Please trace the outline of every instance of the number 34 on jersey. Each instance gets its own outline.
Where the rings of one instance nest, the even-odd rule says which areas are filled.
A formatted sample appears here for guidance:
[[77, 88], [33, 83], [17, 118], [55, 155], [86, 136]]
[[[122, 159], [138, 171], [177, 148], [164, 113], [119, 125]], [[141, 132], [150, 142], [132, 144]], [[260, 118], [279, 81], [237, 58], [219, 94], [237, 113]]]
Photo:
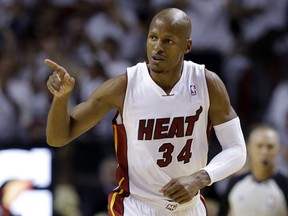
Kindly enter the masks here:
[[[195, 115], [191, 116], [183, 117], [174, 117], [171, 122], [171, 118], [147, 119], [143, 119], [139, 120], [138, 136], [138, 140], [155, 140], [169, 138], [190, 136], [192, 135], [195, 123], [199, 118], [200, 113], [202, 112], [203, 108], [200, 106]], [[157, 165], [160, 167], [167, 167], [172, 161], [172, 154], [174, 151], [174, 145], [169, 142], [165, 142], [159, 147], [158, 151], [163, 153], [162, 158], [157, 159]], [[177, 155], [177, 161], [180, 162], [188, 163], [192, 155], [191, 148], [192, 143], [193, 139], [187, 139], [186, 143], [182, 149]]]

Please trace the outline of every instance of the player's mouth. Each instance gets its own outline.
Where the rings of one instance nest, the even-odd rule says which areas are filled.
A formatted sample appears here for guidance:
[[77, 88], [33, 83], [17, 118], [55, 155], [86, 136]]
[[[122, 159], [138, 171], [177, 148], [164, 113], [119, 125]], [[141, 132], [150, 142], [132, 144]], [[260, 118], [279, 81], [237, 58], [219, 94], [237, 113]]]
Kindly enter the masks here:
[[152, 63], [156, 64], [161, 62], [165, 60], [165, 58], [163, 56], [159, 55], [154, 55], [149, 59], [153, 62]]

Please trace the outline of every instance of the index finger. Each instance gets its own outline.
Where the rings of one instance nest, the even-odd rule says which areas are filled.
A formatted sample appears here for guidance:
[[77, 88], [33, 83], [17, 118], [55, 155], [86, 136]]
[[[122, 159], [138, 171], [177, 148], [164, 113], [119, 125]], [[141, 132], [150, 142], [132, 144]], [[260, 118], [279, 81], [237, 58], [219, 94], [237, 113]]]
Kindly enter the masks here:
[[67, 73], [65, 69], [61, 66], [59, 65], [55, 62], [49, 59], [45, 59], [45, 61], [44, 61], [47, 66], [48, 64], [48, 66], [59, 74], [62, 79], [63, 77], [66, 73]]
[[50, 66], [49, 67], [55, 71], [57, 71], [61, 70], [62, 67], [61, 67], [55, 62], [49, 59], [45, 59], [45, 61], [44, 61], [46, 65]]

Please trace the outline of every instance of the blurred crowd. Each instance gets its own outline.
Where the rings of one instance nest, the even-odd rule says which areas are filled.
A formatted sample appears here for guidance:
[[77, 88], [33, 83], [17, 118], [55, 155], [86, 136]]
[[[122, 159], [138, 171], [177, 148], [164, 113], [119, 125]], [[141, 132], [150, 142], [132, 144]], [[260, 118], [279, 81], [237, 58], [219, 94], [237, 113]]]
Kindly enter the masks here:
[[[124, 73], [127, 67], [146, 60], [146, 37], [150, 21], [155, 12], [166, 7], [176, 7], [185, 11], [192, 18], [192, 33], [193, 49], [185, 58], [206, 65], [207, 69], [217, 73], [225, 83], [233, 105], [241, 119], [244, 135], [254, 123], [263, 122], [269, 123], [279, 129], [283, 151], [278, 163], [287, 174], [288, 152], [288, 71], [288, 0], [166, 0], [0, 0], [0, 146], [46, 146], [45, 139], [46, 120], [52, 97], [47, 90], [46, 83], [51, 71], [43, 62], [45, 58], [50, 58], [66, 68], [76, 81], [76, 87], [72, 95], [71, 106], [87, 99], [94, 89], [109, 78]], [[75, 141], [72, 145], [54, 150], [56, 154], [55, 164], [55, 192], [56, 198], [66, 193], [71, 195], [60, 198], [55, 205], [55, 215], [83, 215], [91, 216], [105, 210], [106, 206], [100, 199], [99, 193], [104, 195], [102, 200], [106, 200], [107, 191], [115, 186], [114, 173], [116, 164], [113, 158], [114, 152], [111, 121], [116, 111], [110, 113], [98, 125]]]

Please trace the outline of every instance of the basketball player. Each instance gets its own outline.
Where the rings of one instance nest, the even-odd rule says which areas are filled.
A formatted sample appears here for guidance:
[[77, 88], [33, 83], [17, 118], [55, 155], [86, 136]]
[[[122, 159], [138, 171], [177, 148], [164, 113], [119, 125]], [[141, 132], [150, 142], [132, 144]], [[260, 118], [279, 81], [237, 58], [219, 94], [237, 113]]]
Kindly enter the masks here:
[[231, 179], [226, 193], [220, 207], [219, 216], [237, 216], [250, 215], [273, 216], [288, 216], [288, 182], [287, 178], [277, 170], [276, 163], [277, 158], [280, 149], [279, 136], [278, 132], [273, 128], [267, 125], [257, 125], [251, 132], [248, 138], [248, 151], [250, 172], [238, 176]]
[[[151, 21], [147, 41], [147, 54], [148, 62], [143, 62], [127, 69], [127, 73], [111, 79], [95, 90], [88, 100], [76, 106], [71, 112], [67, 111], [68, 100], [74, 85], [75, 81], [64, 68], [48, 59], [44, 62], [55, 71], [46, 83], [54, 98], [48, 117], [47, 132], [47, 141], [49, 145], [59, 147], [65, 145], [97, 124], [106, 113], [113, 108], [117, 108], [119, 112], [114, 121], [115, 149], [119, 166], [116, 175], [119, 186], [109, 195], [108, 214], [112, 216], [159, 215], [186, 215], [201, 216], [206, 215], [206, 209], [201, 200], [200, 189], [224, 178], [237, 171], [244, 165], [246, 158], [246, 150], [239, 119], [231, 106], [227, 92], [222, 82], [216, 74], [191, 61], [184, 61], [184, 55], [191, 51], [192, 43], [190, 38], [191, 30], [191, 22], [188, 16], [181, 10], [174, 8], [161, 10]], [[223, 149], [207, 166], [208, 138], [207, 133], [210, 127], [211, 122]]]

